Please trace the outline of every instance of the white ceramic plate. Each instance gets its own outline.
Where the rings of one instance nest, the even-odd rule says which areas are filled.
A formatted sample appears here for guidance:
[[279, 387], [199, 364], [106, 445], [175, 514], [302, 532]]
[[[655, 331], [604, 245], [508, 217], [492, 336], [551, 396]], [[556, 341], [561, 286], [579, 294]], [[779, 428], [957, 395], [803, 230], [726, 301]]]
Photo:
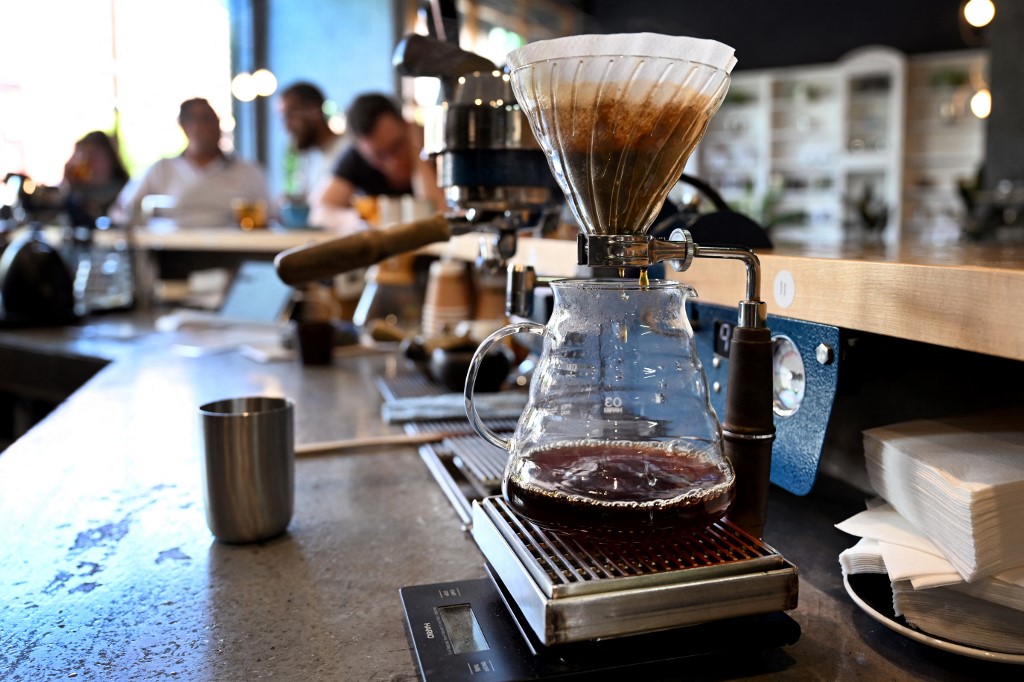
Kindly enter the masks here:
[[845, 575], [843, 579], [845, 588], [852, 600], [866, 613], [875, 620], [894, 631], [917, 642], [949, 652], [978, 659], [1001, 663], [1024, 665], [1024, 655], [1007, 653], [1001, 653], [954, 643], [947, 640], [931, 636], [903, 625], [892, 617], [879, 611], [867, 601], [868, 595], [858, 594]]

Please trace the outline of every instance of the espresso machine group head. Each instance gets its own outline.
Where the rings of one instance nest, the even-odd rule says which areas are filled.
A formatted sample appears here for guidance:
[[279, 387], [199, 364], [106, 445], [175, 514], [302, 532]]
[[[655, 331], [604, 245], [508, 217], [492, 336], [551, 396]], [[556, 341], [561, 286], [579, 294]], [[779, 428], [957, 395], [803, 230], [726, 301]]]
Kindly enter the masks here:
[[478, 262], [492, 269], [501, 269], [515, 253], [517, 235], [520, 230], [533, 228], [542, 230], [559, 218], [561, 195], [548, 167], [547, 161], [511, 88], [508, 74], [486, 59], [434, 38], [415, 34], [404, 37], [396, 49], [393, 61], [399, 74], [410, 76], [433, 76], [441, 81], [442, 101], [424, 110], [424, 154], [436, 162], [438, 185], [443, 189], [447, 202], [446, 212], [453, 234], [484, 232], [494, 236]]

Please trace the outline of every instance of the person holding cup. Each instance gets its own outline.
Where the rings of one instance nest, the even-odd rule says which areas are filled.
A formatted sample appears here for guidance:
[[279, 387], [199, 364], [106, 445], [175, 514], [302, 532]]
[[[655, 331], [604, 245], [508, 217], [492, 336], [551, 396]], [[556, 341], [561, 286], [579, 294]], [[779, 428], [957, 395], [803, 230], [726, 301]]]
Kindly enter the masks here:
[[73, 226], [95, 227], [97, 219], [106, 215], [129, 179], [129, 175], [117, 151], [114, 140], [105, 132], [96, 130], [88, 133], [75, 143], [72, 155], [65, 165], [61, 188], [67, 213]]

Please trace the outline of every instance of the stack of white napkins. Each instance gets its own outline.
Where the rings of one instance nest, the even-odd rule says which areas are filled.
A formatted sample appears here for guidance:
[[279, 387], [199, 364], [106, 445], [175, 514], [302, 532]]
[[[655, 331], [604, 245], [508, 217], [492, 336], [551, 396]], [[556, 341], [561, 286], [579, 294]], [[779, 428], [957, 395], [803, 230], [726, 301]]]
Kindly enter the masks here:
[[964, 579], [969, 581], [1004, 570], [1024, 565], [1024, 410], [1014, 409], [984, 415], [940, 420], [920, 420], [866, 431], [864, 435], [865, 456], [869, 478], [874, 490], [936, 545]]
[[1024, 654], [1024, 410], [1012, 409], [982, 416], [916, 421], [865, 431], [865, 453], [869, 479], [882, 498], [869, 504], [869, 508], [836, 526], [862, 540], [839, 556], [844, 574], [885, 573], [892, 583], [894, 610], [914, 628], [949, 641], [1003, 653]]
[[888, 574], [892, 586], [894, 611], [916, 629], [948, 641], [1001, 653], [1024, 654], [1024, 566], [966, 583], [935, 545], [889, 504], [880, 503], [836, 525], [841, 530], [861, 538], [854, 546], [841, 553], [839, 559], [844, 575], [869, 573]]

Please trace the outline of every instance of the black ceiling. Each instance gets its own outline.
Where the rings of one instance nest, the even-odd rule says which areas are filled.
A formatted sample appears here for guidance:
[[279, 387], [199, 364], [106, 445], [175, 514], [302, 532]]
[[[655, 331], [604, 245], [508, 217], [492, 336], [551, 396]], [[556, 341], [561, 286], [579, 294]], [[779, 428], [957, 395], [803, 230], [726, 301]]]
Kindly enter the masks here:
[[738, 70], [831, 62], [857, 47], [870, 44], [890, 46], [909, 54], [960, 49], [980, 45], [962, 34], [958, 19], [961, 0], [585, 0], [573, 3], [587, 15], [586, 32], [604, 33], [645, 31], [716, 39], [737, 48]]

